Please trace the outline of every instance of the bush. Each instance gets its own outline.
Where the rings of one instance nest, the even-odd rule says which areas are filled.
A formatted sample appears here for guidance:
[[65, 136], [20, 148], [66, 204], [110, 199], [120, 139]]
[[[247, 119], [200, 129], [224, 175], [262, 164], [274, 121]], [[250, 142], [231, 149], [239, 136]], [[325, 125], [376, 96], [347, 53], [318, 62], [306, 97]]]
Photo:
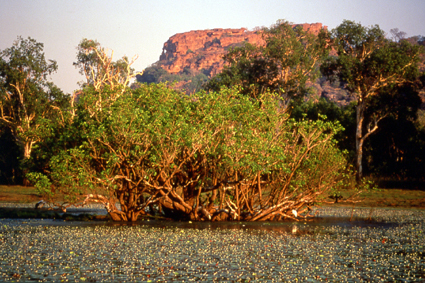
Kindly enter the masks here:
[[[126, 92], [120, 96], [114, 95], [114, 91], [105, 89], [99, 93], [87, 88], [82, 98], [71, 131], [80, 135], [77, 139], [83, 141], [77, 146], [64, 150], [51, 159], [49, 178], [52, 184], [39, 191], [50, 192], [57, 196], [64, 196], [69, 203], [84, 203], [94, 201], [103, 203], [114, 221], [135, 221], [139, 215], [160, 213], [173, 218], [199, 220], [226, 220], [233, 219], [250, 221], [291, 218], [293, 209], [302, 214], [320, 196], [341, 185], [341, 173], [346, 164], [345, 158], [335, 145], [332, 137], [342, 128], [339, 124], [321, 120], [313, 121], [289, 119], [287, 114], [280, 108], [276, 97], [268, 93], [255, 100], [241, 94], [235, 89], [223, 89], [219, 92], [199, 92], [187, 97], [163, 85], [151, 84]], [[44, 184], [49, 184], [46, 179], [37, 176]], [[115, 204], [120, 203], [120, 210]]]

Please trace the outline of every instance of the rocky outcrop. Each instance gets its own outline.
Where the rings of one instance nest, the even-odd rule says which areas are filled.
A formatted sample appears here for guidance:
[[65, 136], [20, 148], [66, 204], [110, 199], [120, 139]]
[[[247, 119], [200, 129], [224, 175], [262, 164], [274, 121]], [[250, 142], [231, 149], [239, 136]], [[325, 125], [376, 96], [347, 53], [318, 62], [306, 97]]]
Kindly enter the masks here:
[[[258, 45], [265, 44], [260, 31], [249, 31], [244, 28], [239, 29], [221, 29], [199, 30], [182, 33], [177, 34], [173, 36], [164, 44], [163, 51], [158, 62], [161, 67], [169, 73], [174, 74], [182, 73], [184, 70], [201, 71], [211, 77], [218, 73], [222, 70], [224, 62], [222, 58], [231, 47], [240, 46], [246, 42]], [[300, 24], [305, 30], [317, 34], [321, 29], [327, 27], [318, 22], [314, 24]]]
[[186, 68], [199, 71], [202, 70], [206, 73], [212, 76], [221, 70], [224, 62], [222, 58], [225, 53], [232, 47], [238, 46], [245, 42], [256, 44], [263, 43], [260, 32], [250, 32], [243, 28], [239, 29], [224, 29], [200, 30], [177, 34], [173, 36], [164, 44], [163, 51], [160, 57], [160, 63], [163, 69], [172, 74], [181, 73]]

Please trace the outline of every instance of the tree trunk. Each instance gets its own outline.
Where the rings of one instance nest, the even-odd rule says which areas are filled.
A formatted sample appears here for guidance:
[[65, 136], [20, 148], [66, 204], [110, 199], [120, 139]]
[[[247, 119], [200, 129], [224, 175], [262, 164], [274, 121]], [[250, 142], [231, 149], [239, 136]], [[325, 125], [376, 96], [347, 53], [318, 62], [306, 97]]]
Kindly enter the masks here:
[[119, 211], [110, 211], [108, 212], [114, 222], [115, 221], [120, 222], [125, 221], [134, 222], [138, 220], [139, 215], [144, 214], [143, 211], [137, 211], [134, 209], [130, 209], [130, 210], [124, 213], [120, 213]]
[[30, 157], [32, 149], [32, 142], [28, 141], [26, 142], [24, 142], [24, 159], [28, 160]]
[[118, 222], [123, 221], [127, 221], [127, 219], [124, 219], [121, 214], [118, 213], [114, 211], [110, 211], [108, 214], [111, 216], [112, 220]]
[[362, 163], [363, 147], [364, 139], [362, 133], [363, 124], [364, 120], [364, 106], [363, 100], [360, 99], [356, 108], [356, 179], [358, 183], [359, 183], [362, 177]]
[[[24, 160], [26, 161], [30, 159], [32, 148], [32, 142], [30, 141], [28, 141], [23, 143], [24, 147]], [[23, 180], [22, 182], [24, 186], [29, 186], [33, 185], [31, 183], [26, 176], [28, 172], [28, 170], [26, 167], [26, 165], [24, 165], [23, 172]], [[22, 167], [22, 162], [21, 165]]]

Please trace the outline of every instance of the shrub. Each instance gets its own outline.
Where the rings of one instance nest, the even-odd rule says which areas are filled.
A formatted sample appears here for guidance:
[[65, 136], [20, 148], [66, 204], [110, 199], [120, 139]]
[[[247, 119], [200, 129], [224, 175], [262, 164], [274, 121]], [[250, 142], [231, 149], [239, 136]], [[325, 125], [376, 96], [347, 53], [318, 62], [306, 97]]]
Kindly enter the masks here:
[[346, 164], [344, 157], [334, 144], [333, 135], [341, 129], [339, 124], [321, 120], [313, 121], [289, 119], [273, 94], [268, 93], [255, 100], [243, 95], [236, 89], [225, 89], [209, 93], [199, 92], [189, 96], [183, 95], [163, 85], [151, 84], [126, 92], [120, 96], [115, 96], [106, 88], [100, 92], [87, 89], [82, 97], [73, 126], [73, 133], [78, 132], [82, 141], [79, 145], [65, 150], [51, 159], [49, 181], [38, 176], [46, 185], [42, 191], [65, 197], [68, 202], [82, 204], [92, 201], [103, 203], [114, 221], [135, 221], [139, 215], [161, 213], [173, 218], [199, 220], [266, 220], [292, 217], [292, 209], [302, 213], [321, 195], [342, 184], [340, 175]]

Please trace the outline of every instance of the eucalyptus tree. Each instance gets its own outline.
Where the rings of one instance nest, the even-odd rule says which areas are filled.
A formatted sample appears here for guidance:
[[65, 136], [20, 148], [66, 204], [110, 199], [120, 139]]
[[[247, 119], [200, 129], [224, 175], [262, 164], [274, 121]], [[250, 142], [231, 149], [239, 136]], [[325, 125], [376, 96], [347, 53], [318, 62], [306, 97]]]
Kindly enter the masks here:
[[218, 91], [221, 86], [227, 86], [240, 85], [242, 92], [252, 97], [256, 97], [263, 93], [269, 91], [277, 93], [287, 101], [292, 98], [303, 98], [308, 92], [307, 81], [315, 81], [319, 74], [319, 63], [328, 55], [327, 31], [323, 29], [317, 35], [304, 30], [301, 26], [294, 26], [285, 21], [279, 21], [272, 27], [257, 31], [262, 33], [264, 43], [257, 45], [246, 43], [244, 46], [231, 49], [224, 57], [225, 62], [225, 66], [222, 72], [216, 76], [206, 85], [206, 89]]
[[385, 107], [375, 110], [367, 120], [365, 114], [368, 107], [374, 100], [380, 100], [383, 89], [394, 86], [399, 86], [407, 82], [413, 82], [418, 77], [418, 64], [420, 55], [423, 50], [420, 46], [411, 44], [405, 40], [394, 42], [385, 38], [385, 33], [377, 26], [366, 27], [354, 22], [346, 20], [331, 32], [331, 39], [338, 56], [329, 57], [321, 66], [322, 72], [330, 79], [337, 78], [344, 83], [346, 88], [356, 100], [356, 159], [357, 179], [360, 180], [362, 176], [362, 168], [363, 146], [366, 139], [378, 129], [378, 122], [385, 118], [388, 114]]
[[24, 159], [29, 159], [34, 146], [48, 136], [52, 134], [52, 130], [56, 123], [63, 123], [65, 114], [61, 109], [69, 103], [69, 96], [65, 95], [61, 90], [48, 80], [48, 77], [57, 70], [57, 63], [53, 60], [46, 60], [43, 50], [44, 45], [31, 38], [25, 39], [18, 37], [11, 47], [0, 52], [0, 123], [9, 128], [17, 144], [22, 148]]
[[113, 50], [109, 50], [101, 46], [100, 43], [95, 40], [83, 38], [77, 47], [77, 61], [73, 63], [76, 68], [79, 68], [81, 74], [85, 76], [86, 82], [82, 83], [82, 87], [89, 85], [98, 89], [102, 87], [106, 84], [110, 85], [113, 88], [119, 86], [128, 86], [131, 79], [137, 75], [141, 75], [141, 73], [134, 73], [134, 69], [130, 66], [137, 60], [137, 56], [135, 56], [130, 60], [126, 55], [116, 61], [113, 61], [114, 52]]

